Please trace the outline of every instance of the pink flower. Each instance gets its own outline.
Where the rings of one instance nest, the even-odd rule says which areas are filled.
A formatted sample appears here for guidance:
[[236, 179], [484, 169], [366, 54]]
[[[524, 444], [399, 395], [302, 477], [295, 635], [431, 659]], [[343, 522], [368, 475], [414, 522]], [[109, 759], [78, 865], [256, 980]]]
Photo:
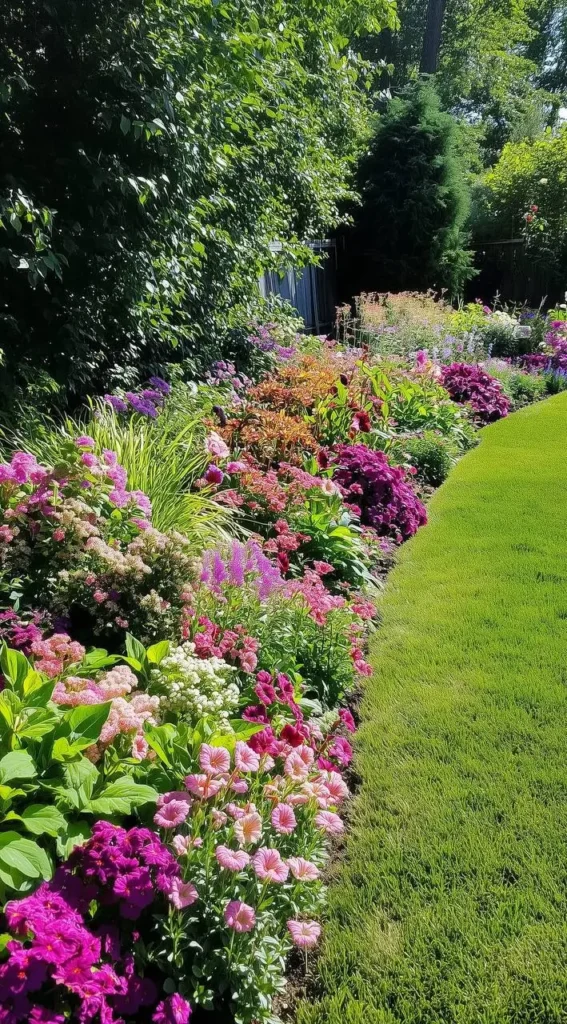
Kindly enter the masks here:
[[160, 827], [168, 829], [176, 827], [185, 821], [189, 812], [189, 804], [184, 801], [173, 800], [160, 808], [154, 815], [154, 823]]
[[273, 848], [261, 847], [254, 855], [252, 859], [252, 865], [257, 876], [261, 881], [281, 883], [285, 882], [289, 873], [289, 869], [286, 863], [282, 859], [278, 850]]
[[98, 604], [104, 603], [108, 598], [108, 593], [97, 589], [94, 591], [93, 596], [94, 601]]
[[234, 822], [234, 833], [239, 844], [243, 846], [258, 842], [261, 836], [262, 830], [262, 820], [260, 816], [257, 812], [251, 812], [244, 815]]
[[321, 933], [321, 927], [316, 921], [304, 921], [288, 920], [287, 927], [290, 933], [293, 943], [297, 946], [303, 948], [310, 948], [316, 945]]
[[58, 528], [53, 531], [52, 537], [54, 541], [60, 542], [64, 540], [66, 535], [65, 530], [61, 528]]
[[228, 820], [228, 816], [223, 812], [215, 808], [212, 812], [211, 817], [213, 829], [218, 830], [226, 824]]
[[271, 816], [272, 827], [280, 834], [291, 834], [297, 826], [297, 821], [292, 808], [284, 803], [279, 803], [273, 810]]
[[206, 440], [206, 449], [209, 454], [219, 458], [227, 458], [230, 454], [230, 450], [220, 435], [216, 432], [212, 431]]
[[225, 784], [224, 779], [212, 779], [209, 775], [201, 774], [193, 774], [186, 777], [184, 781], [188, 790], [196, 796], [203, 799], [214, 798]]
[[352, 733], [356, 732], [356, 727], [353, 716], [349, 709], [344, 708], [339, 711], [339, 716], [340, 720], [347, 730]]
[[340, 817], [334, 812], [324, 810], [317, 813], [314, 820], [317, 827], [330, 834], [337, 835], [341, 834], [344, 830], [344, 825]]
[[138, 760], [144, 760], [147, 756], [149, 751], [149, 747], [147, 742], [142, 734], [138, 733], [135, 737], [132, 744], [132, 757]]
[[198, 898], [198, 894], [193, 884], [189, 882], [185, 882], [178, 878], [174, 878], [171, 884], [171, 889], [168, 895], [169, 899], [176, 909], [181, 910], [193, 904]]
[[323, 773], [321, 778], [332, 800], [336, 804], [341, 803], [349, 794], [348, 787], [338, 772], [334, 771], [328, 771]]
[[242, 741], [237, 741], [235, 751], [235, 764], [237, 769], [242, 772], [255, 772], [259, 770], [260, 758], [247, 744]]
[[301, 782], [307, 779], [309, 772], [309, 768], [302, 759], [300, 755], [295, 750], [286, 757], [284, 768], [284, 772], [287, 777], [296, 782]]
[[315, 560], [313, 564], [315, 571], [320, 575], [324, 575], [335, 571], [333, 566], [329, 563], [324, 561], [319, 561]]
[[352, 761], [353, 751], [352, 747], [347, 740], [339, 736], [335, 738], [335, 739], [332, 745], [329, 749], [329, 754], [337, 760], [341, 765], [346, 766]]
[[190, 836], [185, 836], [177, 833], [172, 840], [172, 845], [177, 855], [180, 856], [187, 855], [192, 847], [193, 846], [193, 842]]
[[216, 859], [220, 866], [225, 869], [236, 872], [243, 870], [250, 863], [250, 857], [245, 851], [241, 850], [234, 851], [224, 845], [220, 845], [216, 848], [215, 855]]
[[240, 664], [243, 670], [248, 673], [253, 673], [256, 667], [258, 659], [255, 653], [251, 651], [244, 651], [239, 654]]
[[202, 744], [200, 749], [199, 758], [201, 769], [209, 775], [219, 775], [230, 771], [230, 756], [227, 750], [222, 747], [215, 747], [208, 744]]
[[308, 882], [316, 880], [321, 873], [315, 864], [301, 857], [293, 857], [288, 859], [287, 863], [291, 870], [293, 876], [299, 881], [303, 881]]
[[230, 787], [232, 791], [237, 794], [241, 795], [245, 794], [248, 790], [248, 783], [244, 779], [236, 778], [232, 782]]
[[208, 468], [204, 476], [205, 481], [209, 484], [221, 484], [224, 478], [224, 474], [220, 468], [213, 464], [211, 464]]
[[227, 465], [227, 472], [230, 474], [237, 474], [243, 472], [249, 468], [244, 462], [238, 461], [230, 461]]
[[256, 922], [256, 918], [254, 909], [248, 905], [240, 901], [231, 901], [227, 906], [224, 913], [224, 918], [227, 926], [240, 933], [249, 932], [254, 928]]

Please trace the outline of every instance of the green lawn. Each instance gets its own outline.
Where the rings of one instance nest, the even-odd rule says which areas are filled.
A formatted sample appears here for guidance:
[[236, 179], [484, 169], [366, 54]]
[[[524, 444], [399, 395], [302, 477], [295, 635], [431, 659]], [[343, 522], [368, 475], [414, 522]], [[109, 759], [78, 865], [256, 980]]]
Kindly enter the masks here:
[[459, 464], [430, 504], [430, 525], [405, 547], [387, 588], [374, 654], [375, 674], [366, 688], [358, 746], [358, 767], [362, 780], [344, 860], [338, 864], [330, 893], [329, 919], [312, 1002], [299, 1007], [298, 1024], [526, 1024], [567, 1022], [567, 394], [562, 394], [487, 428], [480, 445]]

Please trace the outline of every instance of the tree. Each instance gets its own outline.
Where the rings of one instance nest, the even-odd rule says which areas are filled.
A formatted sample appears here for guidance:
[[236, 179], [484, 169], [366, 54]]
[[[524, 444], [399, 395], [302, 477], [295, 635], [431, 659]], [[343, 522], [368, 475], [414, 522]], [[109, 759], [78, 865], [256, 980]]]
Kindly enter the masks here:
[[462, 167], [457, 154], [455, 123], [450, 115], [441, 111], [437, 95], [430, 84], [419, 83], [392, 101], [380, 122], [368, 155], [361, 164], [359, 183], [363, 203], [357, 217], [355, 243], [360, 251], [365, 290], [382, 290], [448, 288], [452, 296], [460, 292], [465, 281], [472, 276], [471, 255], [465, 249], [464, 227], [468, 213], [468, 195]]
[[437, 70], [439, 51], [441, 43], [442, 27], [446, 4], [446, 0], [428, 0], [425, 29], [420, 66], [420, 71], [425, 74], [434, 74]]
[[[5, 0], [2, 27], [8, 44], [0, 54], [0, 315], [6, 363], [3, 381], [8, 397], [30, 382], [53, 381], [73, 396], [118, 381], [128, 383], [175, 349], [181, 355], [202, 355], [205, 347], [218, 352], [235, 325], [245, 321], [258, 302], [258, 274], [279, 259], [299, 266], [312, 257], [304, 242], [339, 221], [339, 205], [350, 196], [352, 168], [370, 130], [371, 112], [364, 88], [366, 73], [351, 44], [357, 32], [375, 32], [395, 19], [391, 0], [166, 0]], [[283, 243], [280, 258], [269, 249], [274, 239]]]

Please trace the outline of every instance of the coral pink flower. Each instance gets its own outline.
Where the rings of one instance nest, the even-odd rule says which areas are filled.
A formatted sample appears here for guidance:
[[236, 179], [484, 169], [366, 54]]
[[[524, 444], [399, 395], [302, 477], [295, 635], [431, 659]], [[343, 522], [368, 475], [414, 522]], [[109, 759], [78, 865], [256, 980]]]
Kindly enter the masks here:
[[216, 859], [220, 866], [224, 869], [237, 872], [242, 870], [250, 863], [250, 857], [245, 851], [241, 850], [234, 851], [224, 845], [220, 845], [216, 848], [215, 855]]
[[286, 776], [296, 782], [301, 782], [307, 779], [309, 772], [309, 768], [295, 750], [286, 757], [284, 768], [284, 772]]
[[171, 884], [171, 889], [168, 895], [169, 899], [176, 909], [181, 910], [193, 904], [198, 899], [198, 895], [197, 891], [192, 883], [182, 881], [181, 879], [175, 878]]
[[293, 857], [288, 859], [287, 863], [291, 870], [293, 876], [299, 881], [303, 881], [307, 882], [316, 880], [321, 873], [315, 864], [301, 857]]
[[185, 836], [177, 833], [172, 840], [172, 845], [177, 855], [180, 856], [188, 854], [193, 845], [193, 842], [190, 836]]
[[284, 803], [279, 803], [273, 810], [271, 816], [272, 827], [280, 834], [291, 834], [297, 826], [297, 821], [294, 812], [290, 806]]
[[278, 850], [273, 848], [261, 847], [254, 855], [252, 859], [252, 865], [257, 876], [261, 881], [281, 883], [285, 882], [289, 873], [289, 869], [286, 863], [282, 859]]
[[260, 816], [257, 812], [251, 812], [244, 815], [234, 823], [234, 833], [240, 845], [248, 845], [259, 841], [262, 831], [262, 820]]
[[239, 659], [241, 667], [245, 672], [250, 673], [254, 672], [255, 668], [256, 668], [258, 659], [255, 653], [251, 651], [244, 651], [239, 655]]
[[334, 568], [331, 564], [324, 561], [314, 561], [313, 565], [316, 572], [320, 575], [324, 575], [334, 571]]
[[208, 775], [193, 774], [186, 777], [184, 781], [188, 790], [196, 796], [205, 799], [211, 798], [217, 795], [225, 784], [223, 780], [213, 779]]
[[314, 752], [312, 748], [304, 744], [303, 745], [296, 747], [293, 752], [300, 757], [304, 764], [309, 767], [313, 764], [314, 760]]
[[230, 756], [228, 751], [222, 747], [215, 747], [208, 744], [202, 744], [200, 749], [199, 758], [201, 769], [209, 775], [218, 775], [230, 771]]
[[251, 931], [255, 927], [256, 918], [254, 909], [248, 905], [240, 901], [231, 901], [227, 906], [224, 913], [224, 918], [227, 926], [240, 933]]
[[330, 834], [338, 835], [344, 831], [344, 825], [340, 817], [334, 812], [323, 810], [318, 813], [315, 817], [315, 825]]
[[293, 943], [297, 946], [303, 948], [311, 948], [316, 945], [321, 933], [321, 927], [316, 921], [304, 921], [288, 920], [287, 927], [290, 933]]
[[300, 806], [304, 805], [308, 803], [310, 799], [306, 792], [296, 792], [290, 794], [285, 798], [285, 802], [292, 807]]
[[321, 781], [314, 781], [312, 782], [307, 782], [303, 785], [302, 790], [308, 797], [311, 801], [313, 798], [316, 802], [318, 807], [322, 809], [326, 809], [331, 801], [329, 792], [325, 784]]
[[247, 744], [241, 741], [237, 741], [235, 751], [235, 764], [237, 769], [242, 772], [254, 772], [258, 771], [260, 763], [259, 755], [254, 752]]
[[168, 803], [163, 805], [154, 815], [154, 823], [160, 827], [168, 829], [176, 827], [185, 821], [189, 812], [189, 804], [184, 801], [173, 800]]

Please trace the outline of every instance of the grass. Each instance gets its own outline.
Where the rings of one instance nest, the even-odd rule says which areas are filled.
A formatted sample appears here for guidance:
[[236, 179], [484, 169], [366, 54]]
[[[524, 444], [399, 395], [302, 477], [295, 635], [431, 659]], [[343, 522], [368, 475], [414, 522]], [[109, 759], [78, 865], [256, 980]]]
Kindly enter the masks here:
[[368, 684], [363, 703], [357, 767], [362, 778], [343, 861], [338, 863], [330, 892], [329, 919], [311, 1001], [298, 1007], [297, 1024], [566, 1024], [567, 1005], [567, 394], [523, 410], [484, 431], [480, 447], [467, 455], [431, 501], [430, 525], [405, 547], [387, 588], [374, 654], [375, 674]]

